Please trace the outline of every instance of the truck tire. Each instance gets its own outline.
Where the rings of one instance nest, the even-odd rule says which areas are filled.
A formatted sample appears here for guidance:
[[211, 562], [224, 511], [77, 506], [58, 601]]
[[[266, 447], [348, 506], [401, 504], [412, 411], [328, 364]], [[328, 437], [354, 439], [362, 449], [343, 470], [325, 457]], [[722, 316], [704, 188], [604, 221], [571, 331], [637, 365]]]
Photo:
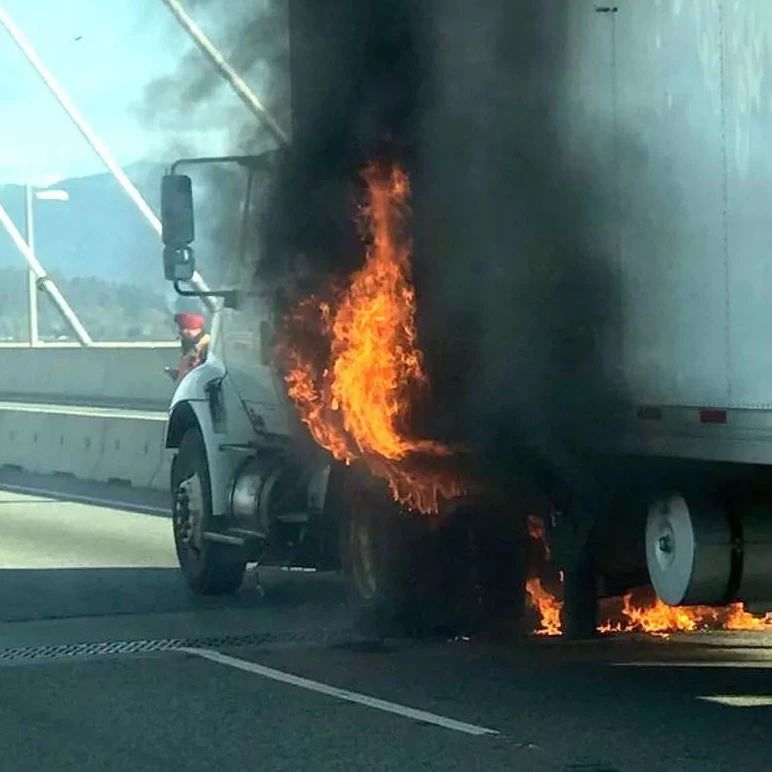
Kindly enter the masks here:
[[224, 544], [205, 540], [200, 536], [207, 528], [212, 514], [210, 477], [204, 442], [198, 427], [191, 427], [184, 434], [172, 466], [171, 479], [173, 532], [179, 564], [188, 587], [197, 595], [221, 595], [235, 592], [241, 585], [246, 564], [246, 560], [239, 548]]
[[524, 613], [527, 564], [527, 542], [511, 519], [501, 517], [495, 512], [481, 509], [460, 513], [444, 524], [439, 534], [437, 556], [441, 566], [448, 631], [454, 633], [476, 633], [514, 630]]
[[385, 484], [379, 480], [370, 480], [351, 469], [346, 482], [346, 505], [340, 519], [340, 547], [341, 565], [347, 584], [349, 603], [354, 612], [356, 626], [363, 634], [378, 638], [414, 632], [419, 618], [419, 604], [416, 589], [420, 579], [414, 572], [422, 528], [418, 517], [404, 511], [393, 501]]
[[394, 502], [383, 483], [349, 473], [345, 512], [341, 520], [341, 561], [358, 627], [362, 633], [376, 637], [392, 635], [430, 636], [491, 631], [517, 623], [524, 609], [526, 560], [526, 543], [511, 522], [492, 512], [469, 511], [445, 518], [439, 515], [419, 515], [404, 511]]
[[483, 621], [485, 627], [514, 626], [518, 624], [525, 613], [525, 588], [527, 577], [527, 540], [515, 520], [496, 511], [482, 516], [476, 526], [479, 549], [479, 565], [477, 570], [482, 591]]

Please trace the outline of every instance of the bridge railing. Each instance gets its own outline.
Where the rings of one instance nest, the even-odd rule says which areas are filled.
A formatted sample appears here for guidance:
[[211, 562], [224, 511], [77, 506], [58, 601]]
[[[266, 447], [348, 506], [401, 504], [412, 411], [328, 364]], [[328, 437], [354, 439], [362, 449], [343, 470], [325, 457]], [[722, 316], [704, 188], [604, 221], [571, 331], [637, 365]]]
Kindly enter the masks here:
[[50, 343], [34, 347], [23, 344], [0, 344], [0, 401], [130, 409], [163, 411], [167, 410], [175, 385], [164, 372], [164, 366], [174, 366], [179, 360], [179, 342], [130, 343], [95, 343], [87, 348], [75, 343]]
[[172, 342], [143, 343], [100, 343], [87, 347], [74, 343], [51, 343], [34, 347], [24, 344], [0, 344], [0, 466], [40, 473], [73, 476], [87, 480], [110, 482], [119, 481], [139, 487], [167, 489], [169, 476], [169, 457], [163, 446], [167, 410], [175, 385], [164, 372], [164, 367], [175, 365], [179, 359], [179, 344]]

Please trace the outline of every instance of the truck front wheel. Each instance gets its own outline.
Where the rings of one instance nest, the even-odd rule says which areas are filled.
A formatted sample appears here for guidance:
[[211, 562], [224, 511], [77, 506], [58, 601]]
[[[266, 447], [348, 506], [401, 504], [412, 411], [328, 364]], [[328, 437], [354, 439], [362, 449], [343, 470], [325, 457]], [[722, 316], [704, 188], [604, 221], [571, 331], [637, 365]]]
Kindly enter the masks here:
[[172, 466], [171, 482], [174, 541], [180, 566], [187, 585], [197, 595], [219, 595], [235, 592], [241, 584], [247, 560], [238, 548], [217, 542], [207, 541], [204, 537], [212, 518], [211, 487], [204, 441], [198, 428], [189, 428], [184, 435]]

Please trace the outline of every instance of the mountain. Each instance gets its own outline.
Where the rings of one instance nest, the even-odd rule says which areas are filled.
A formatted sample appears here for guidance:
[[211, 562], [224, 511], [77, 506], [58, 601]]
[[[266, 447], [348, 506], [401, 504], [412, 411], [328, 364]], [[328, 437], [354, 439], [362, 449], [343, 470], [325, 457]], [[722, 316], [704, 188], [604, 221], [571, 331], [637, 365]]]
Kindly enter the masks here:
[[[172, 315], [177, 310], [202, 311], [199, 300], [179, 298], [163, 277], [161, 240], [110, 173], [64, 179], [47, 189], [67, 191], [67, 201], [34, 199], [35, 254], [96, 340], [168, 339], [174, 332]], [[221, 286], [237, 249], [244, 190], [244, 175], [210, 169], [200, 177], [196, 201], [197, 263], [212, 286]], [[0, 340], [26, 340], [26, 262], [5, 230], [0, 226]], [[160, 186], [165, 167], [154, 163], [137, 163], [124, 170], [156, 214], [160, 211]], [[0, 201], [24, 237], [25, 233], [25, 191], [23, 185], [0, 185]], [[69, 334], [45, 296], [40, 303], [41, 334], [50, 337]]]
[[[51, 188], [65, 190], [70, 198], [66, 201], [35, 201], [34, 210], [36, 253], [46, 270], [61, 277], [94, 277], [164, 291], [160, 239], [110, 173], [64, 179]], [[163, 167], [157, 164], [141, 163], [127, 167], [126, 172], [155, 212], [159, 212], [160, 184]], [[1, 185], [0, 200], [20, 230], [24, 233], [24, 187], [19, 185]], [[6, 232], [0, 228], [0, 267], [24, 267], [24, 260]]]
[[[67, 191], [68, 201], [34, 200], [35, 253], [95, 340], [170, 340], [176, 334], [172, 317], [175, 310], [201, 310], [198, 301], [178, 299], [163, 277], [161, 242], [159, 238], [110, 173], [61, 180], [48, 189]], [[0, 341], [27, 341], [27, 277], [26, 262], [5, 230], [0, 226]], [[141, 163], [126, 167], [125, 171], [154, 211], [160, 211], [160, 181], [165, 168], [159, 164]], [[39, 295], [39, 330], [42, 337], [49, 340], [72, 335], [45, 292]], [[0, 202], [25, 236], [25, 191], [22, 185], [0, 185]]]

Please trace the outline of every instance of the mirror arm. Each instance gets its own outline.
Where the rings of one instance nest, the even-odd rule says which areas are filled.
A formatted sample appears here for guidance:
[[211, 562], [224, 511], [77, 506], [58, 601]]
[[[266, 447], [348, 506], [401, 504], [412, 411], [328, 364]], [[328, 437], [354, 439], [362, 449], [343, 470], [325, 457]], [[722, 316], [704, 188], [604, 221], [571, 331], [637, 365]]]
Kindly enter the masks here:
[[175, 280], [173, 285], [178, 295], [185, 297], [215, 297], [222, 298], [226, 308], [236, 309], [237, 305], [237, 290], [208, 291], [204, 292], [195, 290], [191, 291], [182, 289], [180, 280]]

